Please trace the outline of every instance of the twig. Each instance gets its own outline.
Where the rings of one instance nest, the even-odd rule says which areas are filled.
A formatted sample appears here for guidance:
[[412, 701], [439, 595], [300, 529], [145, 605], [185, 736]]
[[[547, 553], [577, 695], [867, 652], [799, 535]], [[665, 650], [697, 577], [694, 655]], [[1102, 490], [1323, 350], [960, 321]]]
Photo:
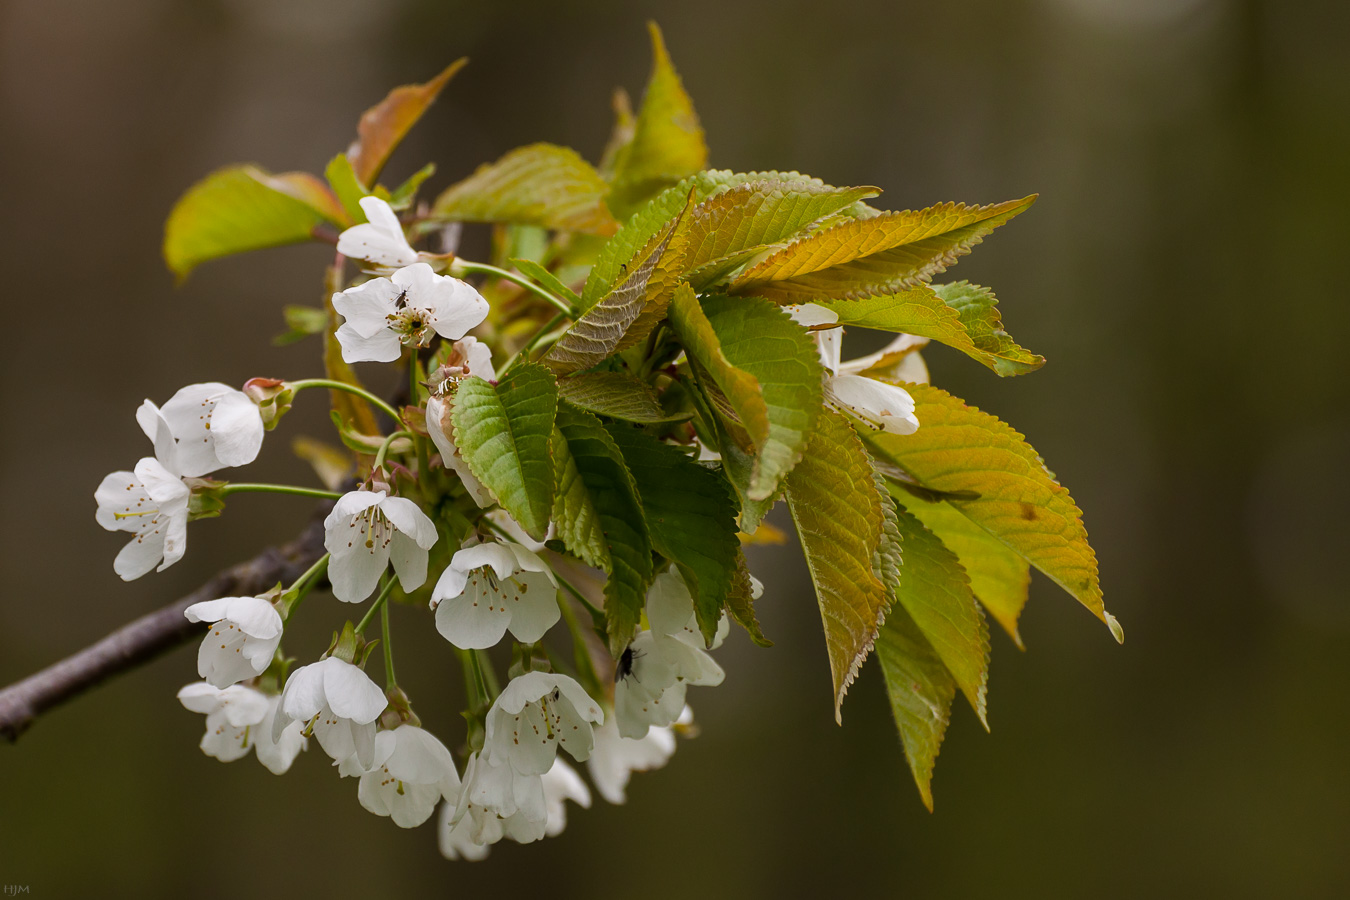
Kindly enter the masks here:
[[0, 734], [13, 742], [39, 715], [120, 673], [125, 672], [205, 633], [207, 625], [187, 621], [183, 611], [194, 603], [226, 596], [243, 596], [261, 593], [279, 582], [290, 583], [300, 576], [324, 553], [323, 517], [333, 508], [331, 502], [321, 503], [312, 521], [296, 539], [280, 547], [269, 548], [257, 556], [220, 573], [191, 594], [134, 621], [71, 656], [0, 691]]

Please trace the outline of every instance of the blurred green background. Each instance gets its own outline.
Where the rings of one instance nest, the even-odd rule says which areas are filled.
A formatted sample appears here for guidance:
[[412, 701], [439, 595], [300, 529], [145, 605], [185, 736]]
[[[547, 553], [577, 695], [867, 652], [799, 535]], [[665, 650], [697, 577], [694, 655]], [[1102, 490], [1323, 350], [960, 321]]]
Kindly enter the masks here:
[[[880, 184], [888, 208], [1042, 195], [1034, 209], [990, 238], [950, 274], [994, 286], [1012, 335], [1051, 362], [1034, 376], [1003, 381], [955, 352], [929, 352], [934, 381], [1016, 425], [1075, 493], [1100, 556], [1108, 606], [1126, 626], [1124, 647], [1069, 597], [1038, 576], [1022, 625], [1026, 654], [995, 633], [988, 735], [959, 701], [935, 778], [936, 813], [923, 810], [903, 761], [875, 666], [869, 663], [834, 726], [825, 651], [805, 569], [792, 547], [757, 552], [750, 562], [767, 586], [760, 619], [776, 647], [761, 651], [737, 633], [720, 653], [727, 684], [689, 694], [703, 730], [661, 772], [635, 776], [627, 806], [572, 810], [564, 835], [527, 848], [503, 842], [483, 864], [446, 864], [430, 824], [411, 834], [364, 812], [315, 747], [282, 779], [249, 760], [224, 766], [196, 751], [203, 719], [180, 708], [173, 692], [194, 677], [194, 651], [185, 648], [50, 714], [0, 757], [0, 884], [28, 885], [35, 896], [507, 895], [680, 897], [885, 896], [1343, 896], [1350, 892], [1349, 602], [1345, 576], [1350, 475], [1346, 200], [1350, 199], [1350, 5], [1267, 0], [1036, 0], [525, 3], [331, 0], [2, 0], [0, 13], [0, 139], [6, 291], [0, 455], [0, 684], [14, 680], [193, 588], [214, 571], [294, 532], [309, 513], [302, 499], [237, 497], [225, 518], [194, 524], [185, 562], [126, 586], [110, 570], [120, 540], [94, 525], [92, 492], [105, 472], [127, 467], [147, 449], [131, 413], [188, 382], [317, 373], [316, 346], [269, 347], [284, 303], [314, 303], [327, 253], [319, 247], [274, 250], [207, 265], [177, 290], [158, 257], [162, 222], [176, 196], [209, 169], [238, 160], [316, 172], [353, 137], [356, 116], [394, 85], [427, 78], [460, 54], [473, 59], [393, 161], [394, 180], [434, 158], [438, 188], [522, 142], [555, 140], [596, 159], [607, 135], [612, 86], [639, 93], [649, 65], [644, 20], [656, 16], [706, 126], [715, 167], [800, 169], [837, 184]], [[400, 673], [429, 726], [458, 740], [456, 665], [422, 612], [399, 608]], [[285, 445], [297, 433], [326, 436], [315, 396], [269, 442], [249, 480], [308, 479]], [[305, 608], [301, 655], [318, 653], [342, 611], [329, 601]]]

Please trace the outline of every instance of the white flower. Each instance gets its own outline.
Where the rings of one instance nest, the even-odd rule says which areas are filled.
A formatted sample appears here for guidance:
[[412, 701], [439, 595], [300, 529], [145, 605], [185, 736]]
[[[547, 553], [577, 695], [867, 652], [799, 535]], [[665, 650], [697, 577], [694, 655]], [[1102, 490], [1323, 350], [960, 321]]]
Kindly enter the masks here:
[[591, 796], [589, 788], [573, 768], [558, 758], [549, 771], [542, 776], [546, 810], [545, 836], [554, 838], [565, 829], [566, 823], [565, 801], [570, 799], [582, 808], [589, 809], [591, 804]]
[[[874, 428], [892, 433], [905, 435], [914, 433], [919, 426], [912, 397], [903, 388], [854, 373], [870, 367], [866, 358], [841, 364], [842, 329], [834, 328], [814, 332], [822, 362], [830, 373], [826, 380], [826, 398], [851, 412]], [[838, 314], [815, 303], [789, 308], [792, 319], [805, 326], [811, 326], [838, 323]]]
[[[168, 469], [186, 477], [199, 477], [223, 468], [249, 464], [257, 458], [263, 441], [265, 429], [259, 406], [243, 392], [220, 383], [192, 384], [179, 390], [162, 408], [147, 399], [137, 411], [136, 418], [143, 431], [155, 444], [157, 457]], [[165, 442], [161, 428], [166, 428], [172, 440]]]
[[363, 807], [376, 815], [390, 816], [396, 825], [405, 828], [417, 827], [429, 818], [442, 797], [450, 804], [458, 798], [460, 782], [451, 754], [441, 741], [420, 727], [403, 723], [392, 731], [379, 731], [375, 737], [373, 767], [361, 776], [358, 789], [358, 799]]
[[279, 740], [283, 731], [295, 721], [303, 723], [302, 728], [312, 725], [313, 733], [326, 753], [338, 764], [355, 755], [364, 771], [371, 769], [374, 759], [375, 721], [388, 705], [385, 694], [359, 667], [336, 658], [330, 657], [296, 670], [287, 680], [282, 696], [281, 710], [276, 716], [273, 727], [274, 739]]
[[436, 584], [431, 597], [437, 630], [451, 643], [463, 649], [485, 649], [496, 645], [508, 629], [521, 643], [535, 643], [560, 619], [555, 578], [542, 559], [519, 544], [503, 541], [482, 543], [466, 547], [456, 553]]
[[391, 362], [400, 358], [402, 346], [426, 347], [434, 335], [457, 341], [486, 318], [489, 303], [471, 286], [453, 277], [438, 275], [426, 263], [416, 263], [396, 271], [390, 278], [376, 278], [332, 296], [333, 306], [346, 320], [336, 333], [345, 362], [371, 361]]
[[[614, 716], [610, 716], [605, 723], [595, 729], [595, 745], [587, 764], [592, 780], [601, 796], [611, 804], [623, 804], [626, 800], [625, 790], [632, 772], [658, 769], [666, 764], [676, 749], [675, 731], [670, 727], [652, 726], [644, 737], [636, 739], [621, 736]], [[677, 720], [678, 725], [692, 722], [692, 711], [686, 706]]]
[[293, 721], [283, 727], [279, 733], [275, 732], [276, 719], [280, 712], [282, 695], [270, 695], [268, 713], [251, 736], [257, 757], [262, 764], [274, 774], [280, 775], [288, 771], [297, 755], [308, 747], [308, 740], [303, 734], [304, 722]]
[[466, 763], [463, 786], [456, 804], [444, 806], [440, 822], [440, 849], [449, 858], [483, 859], [487, 854], [487, 847], [506, 836], [522, 844], [543, 839], [547, 829], [548, 807], [542, 776], [538, 774], [521, 775], [505, 760], [494, 761], [474, 752]]
[[425, 406], [425, 419], [427, 430], [441, 456], [443, 463], [457, 474], [469, 494], [481, 509], [494, 502], [492, 495], [473, 474], [454, 441], [451, 415], [453, 404], [448, 388], [460, 379], [471, 375], [495, 382], [497, 378], [491, 359], [491, 349], [471, 335], [453, 343], [453, 351], [446, 363], [438, 369], [432, 379], [434, 389]]
[[565, 801], [569, 799], [586, 809], [591, 806], [590, 790], [574, 769], [558, 758], [546, 774], [524, 776], [514, 773], [509, 765], [489, 763], [474, 754], [466, 767], [464, 788], [456, 805], [446, 804], [442, 809], [439, 841], [442, 854], [450, 859], [480, 860], [487, 856], [489, 846], [505, 836], [523, 844], [560, 834], [566, 827]]
[[434, 524], [412, 500], [387, 496], [384, 491], [357, 490], [348, 493], [339, 499], [325, 520], [325, 546], [331, 555], [328, 573], [334, 595], [337, 599], [348, 602], [362, 602], [373, 592], [387, 565], [391, 562], [404, 590], [413, 590], [425, 583], [428, 553], [438, 537]]
[[528, 672], [513, 679], [498, 697], [487, 714], [483, 754], [493, 763], [508, 762], [515, 771], [523, 775], [541, 775], [549, 770], [555, 759], [559, 746], [565, 749], [578, 761], [585, 761], [593, 744], [592, 723], [602, 723], [604, 716], [600, 707], [573, 678], [559, 673]]
[[192, 604], [183, 612], [189, 621], [215, 623], [199, 647], [198, 672], [201, 677], [219, 689], [262, 674], [270, 664], [280, 642], [283, 626], [280, 615], [271, 603], [258, 597], [229, 597]]
[[409, 244], [396, 214], [387, 202], [376, 197], [363, 197], [359, 202], [369, 221], [347, 229], [340, 234], [336, 252], [351, 258], [364, 260], [383, 267], [396, 268], [410, 265], [419, 261], [418, 253]]
[[157, 566], [162, 571], [180, 560], [185, 552], [190, 490], [180, 477], [151, 456], [138, 461], [133, 472], [119, 471], [106, 476], [94, 494], [97, 505], [96, 520], [106, 530], [131, 532], [136, 536], [119, 553], [114, 562], [114, 571], [125, 581], [137, 579]]
[[[647, 615], [652, 629], [640, 633], [623, 653], [616, 668], [614, 701], [618, 732], [625, 738], [640, 739], [648, 733], [649, 727], [672, 725], [684, 710], [687, 686], [716, 686], [724, 680], [725, 673], [706, 651], [693, 610], [693, 600], [682, 578], [672, 570], [657, 576], [647, 598]], [[724, 615], [719, 621], [712, 648], [716, 649], [728, 633], [729, 625]]]
[[245, 756], [257, 737], [258, 728], [269, 713], [268, 696], [256, 689], [241, 685], [234, 685], [221, 689], [204, 682], [186, 685], [178, 693], [178, 699], [187, 710], [207, 715], [206, 731], [199, 745], [205, 754], [226, 763]]

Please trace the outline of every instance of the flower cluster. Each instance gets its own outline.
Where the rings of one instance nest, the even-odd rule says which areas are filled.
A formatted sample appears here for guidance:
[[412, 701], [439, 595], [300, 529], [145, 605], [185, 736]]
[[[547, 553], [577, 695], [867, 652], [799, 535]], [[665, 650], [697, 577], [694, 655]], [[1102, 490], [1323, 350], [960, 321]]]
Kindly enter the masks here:
[[[392, 411], [352, 382], [252, 379], [243, 392], [218, 383], [190, 385], [159, 407], [147, 400], [135, 417], [154, 448], [132, 471], [111, 473], [96, 491], [98, 524], [135, 535], [114, 562], [115, 572], [129, 581], [183, 558], [189, 520], [221, 512], [226, 497], [239, 492], [276, 492], [333, 498], [324, 526], [326, 554], [285, 590], [195, 603], [185, 610], [186, 618], [207, 628], [198, 652], [199, 681], [178, 692], [183, 707], [207, 716], [202, 752], [228, 763], [253, 750], [269, 771], [284, 774], [313, 737], [343, 777], [356, 778], [359, 804], [407, 829], [423, 824], [440, 805], [440, 848], [451, 859], [482, 859], [502, 837], [525, 843], [560, 833], [566, 822], [565, 800], [589, 808], [592, 789], [558, 751], [585, 765], [600, 797], [620, 805], [632, 772], [661, 768], [675, 751], [676, 734], [691, 726], [686, 688], [721, 684], [725, 673], [710, 656], [729, 631], [724, 614], [710, 643], [700, 632], [690, 588], [675, 568], [653, 574], [643, 610], [646, 623], [614, 657], [592, 646], [577, 667], [586, 682], [551, 669], [542, 641], [565, 616], [576, 645], [587, 645], [575, 612], [600, 613], [554, 569], [563, 558], [526, 534], [474, 472], [457, 447], [453, 414], [457, 387], [467, 378], [497, 383], [491, 349], [467, 331], [483, 323], [490, 306], [475, 287], [432, 268], [438, 258], [413, 251], [390, 204], [371, 196], [360, 202], [369, 221], [341, 233], [339, 251], [366, 263], [369, 279], [332, 295], [332, 307], [345, 320], [334, 332], [346, 363], [407, 360], [421, 427], [394, 411], [401, 428], [386, 436], [364, 436], [374, 451], [359, 485], [344, 491], [219, 481], [205, 476], [252, 462], [299, 390], [326, 386]], [[450, 749], [423, 726], [394, 678], [387, 619], [390, 595], [406, 597], [425, 585], [432, 558], [442, 566], [428, 595], [433, 625], [465, 663], [472, 726], [464, 749], [463, 777]], [[325, 580], [336, 601], [369, 605], [316, 662], [293, 668], [280, 647], [296, 605]], [[363, 635], [377, 611], [383, 620], [387, 685], [382, 689], [364, 670], [373, 645]], [[487, 653], [509, 636], [520, 661], [500, 691]], [[415, 381], [426, 349], [434, 353], [424, 381]], [[458, 541], [453, 553], [437, 550], [448, 539]]]

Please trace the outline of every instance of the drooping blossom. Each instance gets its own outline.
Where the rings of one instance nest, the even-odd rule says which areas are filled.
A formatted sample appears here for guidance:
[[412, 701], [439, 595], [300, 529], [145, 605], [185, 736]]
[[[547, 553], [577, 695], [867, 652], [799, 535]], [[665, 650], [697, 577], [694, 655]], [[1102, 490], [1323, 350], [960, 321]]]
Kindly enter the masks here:
[[301, 733], [301, 723], [295, 722], [274, 735], [273, 728], [281, 700], [280, 695], [268, 694], [246, 685], [234, 685], [221, 689], [204, 681], [186, 686], [179, 691], [178, 697], [185, 708], [206, 715], [206, 731], [200, 743], [203, 752], [223, 762], [229, 762], [243, 757], [253, 748], [260, 762], [274, 774], [284, 774], [308, 743]]
[[[687, 686], [716, 686], [724, 680], [725, 673], [707, 651], [695, 617], [692, 597], [683, 579], [673, 570], [658, 575], [647, 595], [647, 613], [651, 628], [640, 632], [621, 656], [615, 674], [615, 717], [619, 735], [626, 738], [642, 739], [651, 727], [669, 726], [676, 721], [685, 707]], [[719, 621], [711, 649], [716, 649], [728, 633], [729, 625], [724, 615]]]
[[573, 678], [563, 674], [536, 671], [525, 673], [511, 680], [487, 713], [483, 754], [493, 763], [509, 762], [514, 771], [524, 775], [545, 773], [551, 768], [559, 747], [565, 749], [578, 761], [585, 761], [593, 744], [592, 723], [602, 723], [604, 716], [600, 707]]
[[114, 561], [114, 571], [125, 581], [135, 580], [156, 567], [162, 571], [180, 560], [185, 552], [190, 490], [183, 480], [153, 456], [140, 459], [133, 471], [118, 471], [107, 475], [95, 492], [97, 506], [96, 522], [108, 531], [128, 531], [135, 536], [119, 553]]
[[[147, 399], [136, 412], [137, 422], [156, 447], [156, 456], [166, 468], [185, 477], [199, 477], [226, 467], [246, 465], [257, 458], [264, 438], [265, 428], [259, 406], [248, 395], [225, 384], [212, 382], [190, 385], [181, 389], [161, 408]], [[166, 443], [160, 428], [166, 428], [172, 439]]]
[[293, 722], [301, 722], [304, 729], [311, 728], [324, 751], [338, 764], [355, 755], [363, 769], [370, 770], [374, 759], [376, 720], [388, 705], [383, 691], [357, 666], [335, 657], [330, 657], [291, 672], [283, 690], [281, 708], [274, 721], [273, 732], [276, 739]]
[[363, 807], [374, 814], [391, 817], [395, 824], [404, 828], [418, 827], [431, 816], [440, 799], [452, 805], [459, 797], [460, 781], [451, 754], [441, 741], [421, 727], [405, 723], [392, 730], [378, 732], [375, 737], [373, 764], [369, 770], [360, 776], [358, 798]]
[[436, 584], [431, 599], [437, 630], [451, 643], [463, 649], [484, 649], [497, 645], [507, 630], [521, 643], [536, 643], [560, 618], [556, 583], [548, 565], [534, 553], [520, 545], [510, 541], [490, 541], [465, 547], [456, 553]]
[[262, 674], [271, 662], [282, 637], [283, 625], [281, 617], [271, 602], [258, 597], [227, 597], [192, 604], [183, 612], [189, 621], [213, 623], [211, 629], [201, 643], [198, 656], [198, 674], [210, 684], [222, 688]]
[[431, 393], [425, 406], [425, 419], [427, 430], [439, 452], [445, 466], [455, 472], [470, 495], [481, 509], [494, 502], [492, 495], [473, 474], [454, 441], [451, 417], [453, 406], [452, 392], [457, 381], [471, 375], [495, 382], [497, 377], [492, 362], [490, 347], [471, 336], [455, 341], [449, 359], [433, 373], [430, 381]]
[[388, 496], [385, 491], [355, 490], [338, 499], [325, 521], [325, 547], [331, 555], [328, 574], [334, 595], [337, 599], [348, 602], [362, 602], [370, 596], [390, 561], [404, 590], [413, 590], [425, 583], [429, 550], [438, 538], [435, 526], [416, 504], [409, 499]]
[[[827, 401], [845, 410], [875, 429], [903, 435], [915, 433], [919, 426], [912, 397], [902, 387], [855, 373], [871, 366], [859, 367], [866, 359], [841, 363], [842, 333], [838, 327], [815, 331], [820, 358], [828, 372], [825, 388]], [[806, 327], [838, 323], [838, 313], [816, 304], [805, 304], [789, 309], [794, 320]]]
[[337, 252], [350, 258], [363, 260], [384, 268], [400, 268], [418, 262], [418, 252], [411, 247], [395, 212], [387, 202], [377, 197], [369, 196], [360, 199], [359, 203], [368, 221], [346, 229], [338, 237]]

